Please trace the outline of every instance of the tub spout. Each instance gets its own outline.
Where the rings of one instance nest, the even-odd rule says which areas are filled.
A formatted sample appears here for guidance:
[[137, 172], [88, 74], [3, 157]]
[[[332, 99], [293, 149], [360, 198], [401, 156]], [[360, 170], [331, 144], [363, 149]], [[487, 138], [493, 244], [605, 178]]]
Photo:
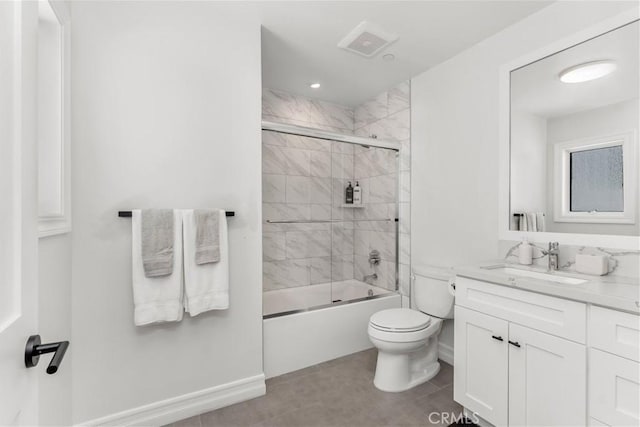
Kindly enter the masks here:
[[374, 274], [366, 275], [364, 276], [363, 281], [367, 283], [369, 279], [377, 280], [378, 278], [377, 274], [376, 273], [372, 273]]

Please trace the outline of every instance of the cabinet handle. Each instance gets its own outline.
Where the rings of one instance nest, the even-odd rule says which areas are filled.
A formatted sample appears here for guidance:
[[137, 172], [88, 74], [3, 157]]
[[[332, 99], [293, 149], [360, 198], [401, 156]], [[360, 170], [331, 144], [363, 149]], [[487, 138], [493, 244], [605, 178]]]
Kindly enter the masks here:
[[500, 336], [492, 335], [492, 338], [496, 340], [501, 341], [501, 342], [504, 341], [502, 337]]
[[520, 348], [522, 346], [517, 342], [515, 342], [510, 340], [508, 341], [509, 343], [510, 344], [516, 347]]

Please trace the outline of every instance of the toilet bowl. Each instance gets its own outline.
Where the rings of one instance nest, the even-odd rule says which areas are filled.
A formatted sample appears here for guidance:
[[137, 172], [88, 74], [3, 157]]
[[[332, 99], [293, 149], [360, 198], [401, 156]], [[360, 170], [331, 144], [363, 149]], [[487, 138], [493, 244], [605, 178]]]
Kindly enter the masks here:
[[427, 267], [414, 269], [414, 298], [416, 309], [400, 308], [383, 310], [371, 316], [368, 327], [369, 339], [378, 350], [378, 354], [374, 384], [380, 390], [390, 392], [401, 392], [412, 388], [433, 378], [440, 370], [438, 359], [438, 335], [442, 327], [443, 319], [452, 318], [453, 308], [453, 295], [450, 289], [452, 282], [452, 273]]

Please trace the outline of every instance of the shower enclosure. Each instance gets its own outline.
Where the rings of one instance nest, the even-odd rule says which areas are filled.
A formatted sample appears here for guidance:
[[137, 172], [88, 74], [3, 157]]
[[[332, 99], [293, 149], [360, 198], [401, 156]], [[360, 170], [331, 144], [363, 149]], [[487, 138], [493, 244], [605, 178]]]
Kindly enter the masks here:
[[[398, 288], [398, 148], [393, 144], [375, 140], [336, 134], [294, 126], [264, 122], [262, 135], [263, 161], [263, 311], [265, 319], [378, 298], [396, 293]], [[361, 190], [361, 204], [346, 202], [346, 188], [350, 185]]]

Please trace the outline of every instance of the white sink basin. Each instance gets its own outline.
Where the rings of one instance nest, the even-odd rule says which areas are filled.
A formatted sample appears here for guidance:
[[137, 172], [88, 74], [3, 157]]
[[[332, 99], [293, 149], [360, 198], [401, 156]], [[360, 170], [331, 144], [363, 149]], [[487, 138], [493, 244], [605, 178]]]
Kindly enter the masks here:
[[500, 272], [510, 276], [514, 276], [527, 277], [550, 281], [558, 283], [576, 285], [588, 282], [584, 279], [564, 276], [548, 273], [534, 271], [502, 266], [498, 266], [494, 267], [488, 267], [487, 269]]

